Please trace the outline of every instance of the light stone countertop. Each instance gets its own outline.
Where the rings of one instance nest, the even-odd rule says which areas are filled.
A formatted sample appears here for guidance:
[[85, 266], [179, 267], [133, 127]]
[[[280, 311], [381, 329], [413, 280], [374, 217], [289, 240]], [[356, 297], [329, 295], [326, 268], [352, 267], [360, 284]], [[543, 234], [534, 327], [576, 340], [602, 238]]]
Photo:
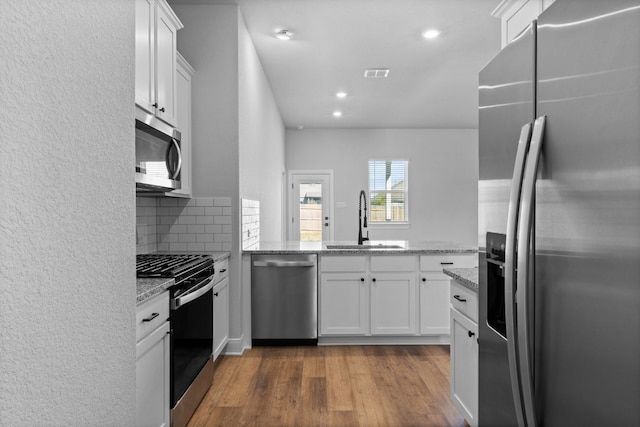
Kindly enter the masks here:
[[[344, 245], [357, 246], [357, 242], [353, 241], [319, 242], [306, 242], [296, 241], [274, 242], [262, 242], [251, 248], [243, 250], [244, 254], [307, 254], [311, 253], [326, 254], [345, 254], [349, 255], [360, 254], [393, 254], [397, 255], [412, 254], [427, 254], [450, 253], [470, 254], [477, 253], [477, 247], [463, 246], [457, 243], [441, 241], [410, 241], [380, 240], [378, 241], [367, 241], [360, 247], [344, 249], [328, 249], [327, 246], [338, 245]], [[401, 248], [374, 248], [380, 245], [394, 245], [401, 246]]]
[[136, 287], [137, 293], [136, 304], [138, 305], [155, 296], [162, 293], [175, 284], [174, 278], [140, 278], [136, 280]]
[[[151, 298], [165, 291], [175, 284], [174, 278], [136, 278], [136, 304], [138, 305]], [[214, 263], [222, 261], [230, 256], [230, 252], [224, 251], [226, 252], [215, 252], [209, 253], [213, 256]], [[167, 252], [158, 252], [162, 254]]]
[[444, 268], [443, 272], [468, 288], [478, 293], [479, 282], [478, 273], [478, 268]]

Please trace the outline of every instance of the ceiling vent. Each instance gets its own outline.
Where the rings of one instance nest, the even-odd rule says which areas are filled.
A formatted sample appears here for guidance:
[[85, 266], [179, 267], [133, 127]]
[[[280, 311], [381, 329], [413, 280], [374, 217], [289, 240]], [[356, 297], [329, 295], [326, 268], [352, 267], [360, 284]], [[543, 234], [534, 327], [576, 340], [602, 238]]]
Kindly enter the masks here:
[[364, 73], [364, 77], [367, 78], [385, 78], [389, 76], [390, 70], [388, 69], [382, 69], [378, 68], [380, 69], [366, 69]]

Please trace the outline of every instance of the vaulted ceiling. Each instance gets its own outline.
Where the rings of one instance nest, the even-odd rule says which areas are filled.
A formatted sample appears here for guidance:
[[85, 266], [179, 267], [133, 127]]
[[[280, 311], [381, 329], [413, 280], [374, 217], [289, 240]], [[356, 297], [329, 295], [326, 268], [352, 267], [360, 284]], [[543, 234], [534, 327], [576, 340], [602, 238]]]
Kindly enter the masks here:
[[[500, 21], [491, 15], [499, 0], [169, 0], [171, 4], [238, 4], [287, 128], [476, 128], [478, 124], [477, 103], [478, 72], [500, 49]], [[364, 78], [365, 69], [382, 68], [391, 70], [386, 78]], [[277, 29], [287, 29], [295, 34], [291, 40], [279, 40], [273, 35]], [[434, 41], [425, 39], [421, 32], [435, 27], [442, 32]], [[346, 91], [347, 97], [340, 99], [336, 97], [337, 91]], [[333, 111], [341, 111], [342, 117], [334, 117]]]

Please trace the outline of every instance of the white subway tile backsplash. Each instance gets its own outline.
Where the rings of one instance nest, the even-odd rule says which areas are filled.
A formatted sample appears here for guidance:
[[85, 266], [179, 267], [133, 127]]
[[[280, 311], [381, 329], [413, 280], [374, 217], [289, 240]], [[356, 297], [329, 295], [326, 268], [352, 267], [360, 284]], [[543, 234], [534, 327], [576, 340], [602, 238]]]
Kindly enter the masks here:
[[219, 225], [204, 225], [205, 229], [205, 233], [209, 233], [214, 234], [225, 232], [224, 230], [223, 232], [223, 226]]
[[179, 237], [179, 242], [190, 243], [195, 243], [196, 241], [196, 234], [180, 234]]
[[232, 239], [232, 199], [228, 197], [201, 197], [189, 199], [138, 197], [137, 201], [136, 220], [137, 253], [149, 253], [159, 251], [230, 251]]
[[204, 233], [205, 233], [205, 225], [201, 225], [197, 224], [195, 225], [188, 225], [187, 228], [187, 233], [199, 234]]
[[214, 235], [214, 240], [217, 242], [231, 242], [231, 235], [229, 234], [216, 234], [218, 235]]
[[212, 206], [214, 205], [213, 200], [213, 198], [209, 197], [198, 197], [200, 198], [196, 198], [196, 206]]
[[204, 251], [205, 249], [204, 243], [188, 243], [187, 246], [187, 251]]
[[231, 224], [231, 216], [229, 215], [222, 215], [220, 216], [216, 216], [212, 217], [214, 225], [215, 224], [220, 224], [222, 225], [227, 224]]
[[158, 201], [158, 206], [166, 206], [173, 207], [178, 205], [178, 199], [169, 198], [165, 197], [166, 198], [161, 198], [157, 199]]
[[232, 206], [230, 197], [214, 197], [213, 203], [214, 201], [214, 206]]
[[178, 252], [179, 251], [183, 251], [183, 252], [187, 251], [187, 243], [170, 243], [169, 245], [170, 251]]
[[[259, 210], [260, 202], [256, 200], [242, 199], [241, 204], [241, 209], [242, 215], [241, 219], [242, 225], [241, 224], [242, 234], [242, 248], [247, 249], [258, 244], [260, 241], [260, 215]], [[231, 225], [223, 225], [223, 226], [223, 231], [231, 231]], [[223, 243], [223, 245], [231, 245], [230, 241]], [[224, 227], [229, 227], [225, 230]]]
[[205, 215], [223, 215], [223, 208], [221, 207], [205, 207]]
[[[206, 234], [202, 233], [204, 234], [197, 234], [196, 237], [196, 241], [202, 243], [213, 242], [215, 236], [212, 234]], [[229, 237], [231, 237], [230, 234]]]
[[[205, 251], [223, 251], [223, 245], [220, 243], [205, 243]], [[231, 249], [226, 249], [229, 250]]]
[[205, 207], [188, 207], [186, 211], [186, 214], [192, 216], [200, 216], [205, 215]]

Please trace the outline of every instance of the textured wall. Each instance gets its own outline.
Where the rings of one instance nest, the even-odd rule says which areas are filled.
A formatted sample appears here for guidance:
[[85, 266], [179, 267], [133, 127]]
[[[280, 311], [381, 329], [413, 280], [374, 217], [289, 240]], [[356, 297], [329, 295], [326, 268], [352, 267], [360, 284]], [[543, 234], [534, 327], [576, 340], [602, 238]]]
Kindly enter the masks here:
[[59, 425], [64, 426], [126, 426], [135, 424], [135, 200], [132, 169], [134, 156], [134, 2], [127, 0], [61, 0], [53, 2], [27, 2], [20, 0], [2, 1], [3, 24], [0, 28], [0, 183], [0, 351], [0, 425], [15, 426]]

